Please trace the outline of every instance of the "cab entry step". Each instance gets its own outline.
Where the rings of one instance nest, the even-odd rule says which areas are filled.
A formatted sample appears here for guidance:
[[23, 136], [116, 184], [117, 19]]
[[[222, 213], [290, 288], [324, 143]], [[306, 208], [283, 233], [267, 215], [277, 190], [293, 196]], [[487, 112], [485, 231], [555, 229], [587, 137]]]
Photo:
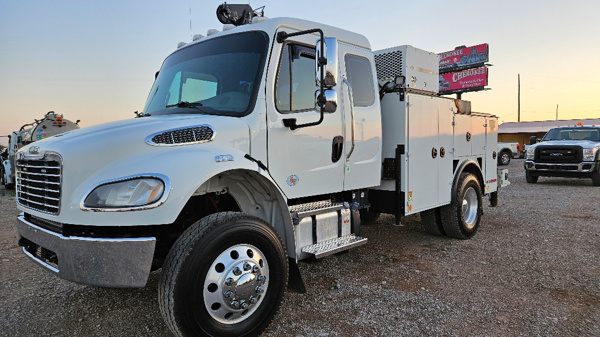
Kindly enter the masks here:
[[357, 236], [353, 234], [350, 234], [342, 237], [332, 239], [303, 247], [302, 252], [312, 255], [316, 258], [321, 258], [342, 251], [347, 250], [351, 248], [357, 247], [367, 243], [367, 238]]

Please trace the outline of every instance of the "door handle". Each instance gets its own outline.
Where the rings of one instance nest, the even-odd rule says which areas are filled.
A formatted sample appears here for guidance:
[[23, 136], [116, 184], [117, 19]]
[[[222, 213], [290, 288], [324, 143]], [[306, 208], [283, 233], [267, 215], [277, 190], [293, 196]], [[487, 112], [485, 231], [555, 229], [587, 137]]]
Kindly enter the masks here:
[[338, 161], [341, 157], [343, 152], [343, 137], [341, 136], [337, 136], [333, 138], [332, 147], [332, 162], [334, 163]]

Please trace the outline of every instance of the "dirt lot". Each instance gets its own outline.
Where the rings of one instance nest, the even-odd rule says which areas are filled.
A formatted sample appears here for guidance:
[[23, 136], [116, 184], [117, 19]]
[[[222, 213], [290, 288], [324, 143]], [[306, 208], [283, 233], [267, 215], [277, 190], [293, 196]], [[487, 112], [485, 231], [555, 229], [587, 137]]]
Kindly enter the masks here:
[[[419, 216], [406, 217], [403, 227], [395, 227], [392, 216], [382, 217], [377, 224], [363, 228], [363, 234], [370, 239], [368, 244], [347, 253], [300, 265], [307, 288], [307, 294], [286, 293], [281, 309], [263, 336], [599, 336], [600, 325], [600, 188], [592, 186], [591, 180], [541, 178], [536, 185], [526, 184], [521, 160], [513, 160], [509, 166], [512, 185], [501, 191], [498, 208], [485, 207], [482, 226], [473, 239], [464, 241], [426, 235], [421, 227]], [[170, 336], [161, 318], [156, 297], [159, 272], [152, 273], [148, 286], [142, 289], [106, 289], [74, 284], [59, 279], [37, 267], [22, 254], [18, 246], [15, 219], [18, 213], [13, 193], [0, 188], [0, 336]]]

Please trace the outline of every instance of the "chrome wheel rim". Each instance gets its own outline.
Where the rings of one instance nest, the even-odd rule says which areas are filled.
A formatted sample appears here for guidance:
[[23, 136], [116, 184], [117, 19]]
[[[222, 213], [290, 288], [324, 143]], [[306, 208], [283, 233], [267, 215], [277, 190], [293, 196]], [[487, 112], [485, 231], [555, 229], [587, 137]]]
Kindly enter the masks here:
[[206, 276], [203, 291], [205, 307], [211, 317], [222, 324], [233, 324], [241, 322], [250, 316], [260, 305], [268, 288], [268, 278], [269, 270], [266, 258], [262, 252], [254, 246], [246, 244], [231, 246], [221, 253], [212, 264]]
[[473, 229], [476, 223], [478, 211], [478, 199], [476, 191], [473, 187], [469, 187], [466, 191], [463, 197], [462, 206], [462, 212], [463, 218], [467, 228], [470, 230]]

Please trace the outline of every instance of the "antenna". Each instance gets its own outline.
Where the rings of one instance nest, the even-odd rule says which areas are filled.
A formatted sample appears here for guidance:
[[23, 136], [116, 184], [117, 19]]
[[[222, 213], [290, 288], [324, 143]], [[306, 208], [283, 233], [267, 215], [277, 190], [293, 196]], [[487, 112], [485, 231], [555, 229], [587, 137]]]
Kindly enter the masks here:
[[187, 3], [189, 4], [189, 25], [190, 33], [190, 37], [193, 38], [192, 33], [192, 23], [191, 6], [191, 2]]

